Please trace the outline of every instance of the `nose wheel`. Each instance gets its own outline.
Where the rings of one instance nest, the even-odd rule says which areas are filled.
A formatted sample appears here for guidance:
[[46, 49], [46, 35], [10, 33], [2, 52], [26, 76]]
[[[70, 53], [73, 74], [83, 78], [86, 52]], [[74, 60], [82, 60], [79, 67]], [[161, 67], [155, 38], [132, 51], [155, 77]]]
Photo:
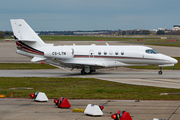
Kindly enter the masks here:
[[162, 75], [163, 71], [162, 73], [162, 67], [160, 67], [160, 71], [157, 73], [160, 75]]
[[160, 71], [158, 73], [159, 75], [163, 75], [161, 74], [164, 72]]

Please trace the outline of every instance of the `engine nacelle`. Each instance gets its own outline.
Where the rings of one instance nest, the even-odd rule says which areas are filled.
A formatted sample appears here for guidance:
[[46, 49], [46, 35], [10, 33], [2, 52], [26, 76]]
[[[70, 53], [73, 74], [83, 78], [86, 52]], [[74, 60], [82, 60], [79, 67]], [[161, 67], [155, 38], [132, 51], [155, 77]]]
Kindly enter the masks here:
[[44, 52], [44, 56], [47, 57], [51, 58], [64, 59], [70, 59], [74, 57], [74, 49], [72, 48], [55, 48]]

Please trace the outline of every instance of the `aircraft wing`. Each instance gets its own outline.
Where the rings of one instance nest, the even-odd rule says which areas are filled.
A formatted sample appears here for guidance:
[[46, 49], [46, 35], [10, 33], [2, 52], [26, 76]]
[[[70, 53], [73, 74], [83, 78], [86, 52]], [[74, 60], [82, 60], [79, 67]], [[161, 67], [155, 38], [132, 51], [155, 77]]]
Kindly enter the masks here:
[[84, 68], [85, 66], [89, 66], [97, 69], [98, 68], [103, 68], [106, 66], [102, 63], [95, 63], [87, 62], [89, 63], [85, 62], [74, 62], [72, 63], [60, 63], [63, 65], [67, 67], [76, 68]]
[[92, 68], [98, 69], [108, 67], [113, 67], [113, 65], [117, 67], [118, 66], [127, 66], [129, 65], [122, 62], [116, 61], [102, 61], [104, 62], [100, 61], [87, 61], [81, 60], [83, 61], [79, 60], [78, 61], [66, 62], [67, 63], [60, 62], [62, 63], [59, 63], [65, 67], [76, 68], [84, 68], [86, 66], [90, 66]]
[[[64, 67], [75, 68], [85, 68], [83, 67], [88, 66], [98, 69], [98, 68], [102, 68], [106, 67], [103, 63], [99, 62], [88, 62], [88, 63], [84, 61], [82, 61], [84, 62], [80, 61], [72, 62], [74, 61], [70, 62], [64, 62], [53, 59], [47, 59], [44, 61], [50, 64], [54, 64], [53, 65]], [[39, 59], [44, 59], [42, 58], [36, 58]]]

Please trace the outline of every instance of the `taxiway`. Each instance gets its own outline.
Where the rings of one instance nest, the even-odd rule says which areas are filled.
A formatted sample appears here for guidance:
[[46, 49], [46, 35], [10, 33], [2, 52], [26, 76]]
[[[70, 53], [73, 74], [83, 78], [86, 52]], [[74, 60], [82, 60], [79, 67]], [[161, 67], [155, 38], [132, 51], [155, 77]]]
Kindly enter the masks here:
[[[117, 113], [118, 110], [124, 110], [130, 113], [131, 116], [133, 120], [153, 120], [153, 118], [156, 118], [168, 120], [179, 120], [180, 116], [180, 101], [147, 101], [125, 100], [69, 100], [70, 103], [72, 107], [69, 109], [63, 109], [55, 107], [55, 106], [52, 99], [47, 102], [35, 102], [29, 99], [0, 99], [0, 119], [3, 120], [112, 120], [111, 118], [111, 114]], [[104, 109], [103, 111], [104, 115], [98, 117], [88, 116], [83, 113], [77, 112], [72, 112], [72, 109], [75, 108], [85, 109], [88, 104], [104, 105]]]
[[[147, 101], [125, 100], [70, 100], [71, 109], [59, 109], [54, 106], [53, 100], [46, 102], [35, 102], [29, 99], [0, 99], [0, 119], [3, 120], [39, 120], [47, 120], [51, 119], [56, 120], [95, 120], [111, 120], [111, 114], [115, 113], [119, 110], [124, 110], [129, 112], [133, 120], [151, 120], [154, 118], [159, 118], [167, 120], [179, 120], [180, 116], [180, 101]], [[94, 78], [116, 82], [123, 83], [139, 85], [151, 86], [180, 89], [180, 70], [163, 70], [163, 75], [158, 75], [158, 70], [138, 70], [120, 67], [116, 70], [112, 69], [104, 70], [97, 70], [97, 72], [92, 74], [81, 75], [79, 70], [70, 71], [70, 69], [64, 68], [57, 69], [39, 70], [0, 70], [0, 77], [79, 77], [86, 78], [84, 77]], [[16, 63], [30, 62], [31, 58], [19, 55], [15, 53], [16, 49], [15, 42], [0, 42], [0, 62], [3, 63], [15, 62]], [[79, 108], [84, 109], [89, 104], [93, 104], [104, 105], [105, 109], [103, 111], [104, 115], [100, 117], [94, 117], [85, 115], [82, 113], [78, 113], [72, 112], [72, 108]], [[180, 57], [180, 48], [176, 47], [149, 46], [164, 54], [175, 57]], [[66, 41], [61, 42], [51, 42], [57, 45], [67, 44], [65, 45], [72, 45], [72, 43], [79, 44], [106, 44], [103, 42], [86, 42], [78, 41], [74, 42]], [[123, 44], [116, 41], [114, 42], [107, 42], [111, 45], [119, 45]]]
[[[0, 77], [88, 77], [117, 82], [131, 84], [139, 85], [152, 86], [160, 87], [173, 88], [180, 88], [180, 71], [178, 70], [163, 70], [163, 75], [159, 75], [157, 74], [158, 70], [136, 70], [127, 68], [123, 68], [121, 67], [116, 70], [112, 69], [97, 70], [97, 72], [90, 75], [89, 74], [85, 75], [81, 75], [79, 70], [75, 70], [71, 71], [72, 70], [64, 68], [49, 70], [0, 70]], [[0, 42], [0, 62], [2, 63], [7, 62], [5, 63], [13, 62], [17, 63], [30, 62], [31, 58], [17, 54], [15, 51], [16, 51], [16, 45], [14, 41], [10, 42]], [[176, 47], [156, 46], [149, 46], [160, 52], [167, 55], [175, 57], [180, 57], [180, 48]], [[51, 41], [56, 45], [72, 45], [73, 42], [77, 45], [88, 45], [92, 44], [103, 45], [105, 44], [105, 42], [99, 41]], [[126, 44], [116, 41], [109, 41], [108, 43], [111, 45], [124, 45]]]
[[67, 68], [57, 69], [36, 70], [0, 70], [0, 77], [74, 77], [89, 78], [93, 78], [110, 81], [115, 82], [131, 84], [138, 85], [152, 86], [168, 88], [173, 88], [180, 89], [180, 71], [178, 70], [164, 70], [162, 75], [157, 74], [158, 70], [138, 70], [127, 68], [121, 68], [121, 67], [116, 70], [111, 69], [105, 70], [97, 70], [97, 72], [95, 73], [83, 75], [81, 75], [79, 70], [75, 70], [71, 71], [71, 70]]

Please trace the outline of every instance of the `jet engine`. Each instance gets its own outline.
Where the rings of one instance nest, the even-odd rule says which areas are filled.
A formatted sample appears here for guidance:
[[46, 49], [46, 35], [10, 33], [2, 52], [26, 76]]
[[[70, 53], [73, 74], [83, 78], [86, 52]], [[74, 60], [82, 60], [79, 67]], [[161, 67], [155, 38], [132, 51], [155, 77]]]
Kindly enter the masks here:
[[44, 52], [44, 57], [52, 58], [63, 59], [70, 59], [74, 57], [74, 49], [72, 48], [54, 48], [56, 49], [52, 49]]

